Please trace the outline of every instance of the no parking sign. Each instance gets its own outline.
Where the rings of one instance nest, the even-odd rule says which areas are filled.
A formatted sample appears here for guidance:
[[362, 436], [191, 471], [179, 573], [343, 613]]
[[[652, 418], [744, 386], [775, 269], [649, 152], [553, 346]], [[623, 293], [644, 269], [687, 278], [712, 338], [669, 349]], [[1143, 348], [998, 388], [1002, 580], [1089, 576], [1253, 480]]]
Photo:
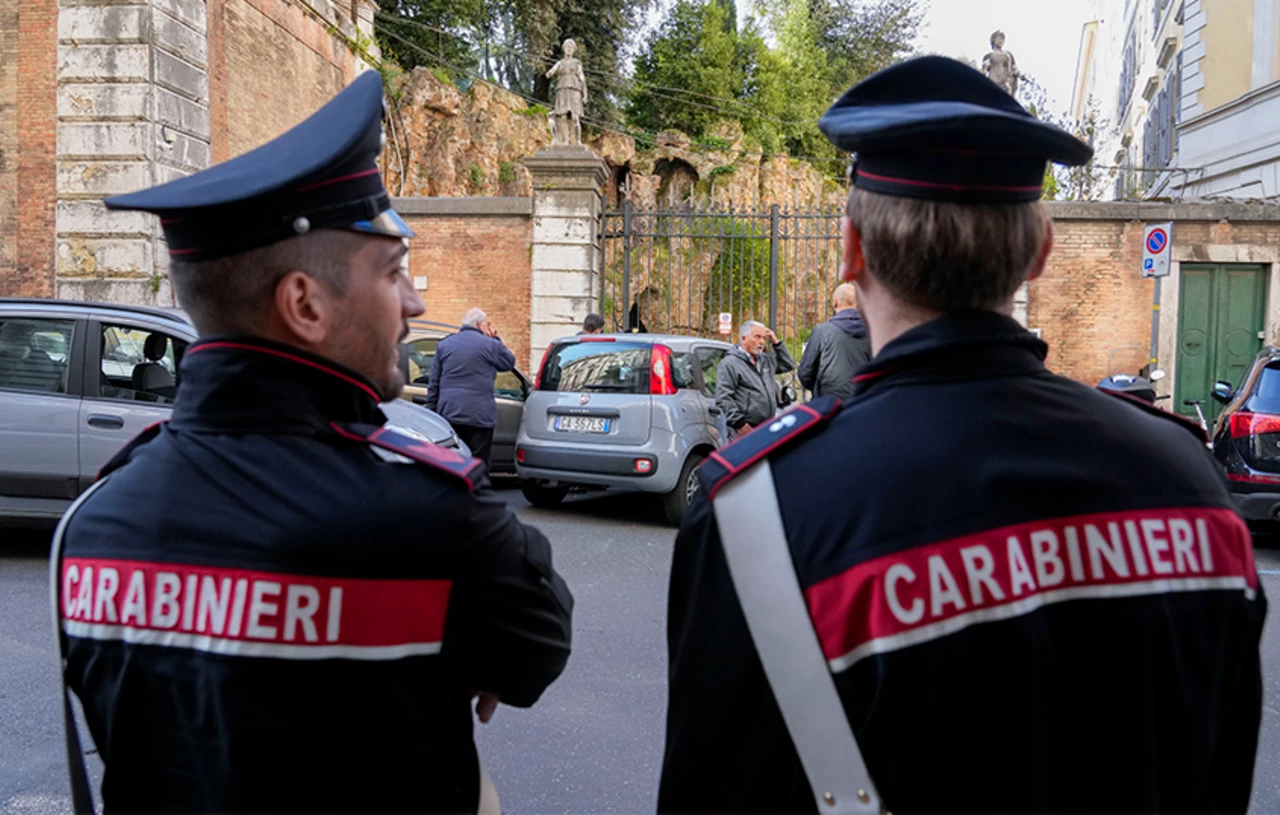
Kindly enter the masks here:
[[1171, 253], [1172, 222], [1148, 225], [1144, 231], [1143, 258], [1141, 274], [1142, 278], [1169, 276], [1171, 269], [1170, 259]]

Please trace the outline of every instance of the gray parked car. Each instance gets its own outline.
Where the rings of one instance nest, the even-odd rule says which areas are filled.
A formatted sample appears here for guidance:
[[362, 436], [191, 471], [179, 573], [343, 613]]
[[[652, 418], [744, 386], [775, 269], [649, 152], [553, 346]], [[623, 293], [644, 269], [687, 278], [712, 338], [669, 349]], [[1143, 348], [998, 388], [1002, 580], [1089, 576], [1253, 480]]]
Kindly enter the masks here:
[[[177, 388], [181, 358], [197, 335], [182, 311], [49, 300], [0, 299], [0, 525], [43, 525], [57, 520], [79, 493], [93, 482], [100, 468], [126, 443], [150, 425], [169, 418]], [[391, 424], [444, 446], [454, 446], [469, 454], [443, 418], [425, 409], [398, 400], [383, 407]]]
[[732, 346], [726, 343], [692, 337], [642, 334], [586, 335], [558, 340], [546, 350], [533, 392], [527, 398], [516, 449], [516, 467], [525, 497], [536, 506], [557, 505], [573, 487], [612, 488], [659, 494], [668, 520], [677, 525], [698, 488], [695, 469], [726, 438], [723, 418], [713, 399], [717, 365]]

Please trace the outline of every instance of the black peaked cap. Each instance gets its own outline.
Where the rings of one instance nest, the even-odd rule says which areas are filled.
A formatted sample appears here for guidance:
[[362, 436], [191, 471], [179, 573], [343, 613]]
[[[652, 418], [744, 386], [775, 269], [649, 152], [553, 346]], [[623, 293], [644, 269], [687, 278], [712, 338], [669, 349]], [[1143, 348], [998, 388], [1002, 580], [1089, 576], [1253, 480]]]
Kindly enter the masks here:
[[315, 229], [336, 228], [397, 237], [412, 237], [413, 233], [392, 208], [376, 161], [382, 149], [383, 86], [380, 75], [368, 70], [302, 123], [261, 147], [195, 174], [151, 188], [105, 200], [109, 209], [146, 211], [159, 215], [172, 258], [187, 260], [204, 260], [239, 253]]

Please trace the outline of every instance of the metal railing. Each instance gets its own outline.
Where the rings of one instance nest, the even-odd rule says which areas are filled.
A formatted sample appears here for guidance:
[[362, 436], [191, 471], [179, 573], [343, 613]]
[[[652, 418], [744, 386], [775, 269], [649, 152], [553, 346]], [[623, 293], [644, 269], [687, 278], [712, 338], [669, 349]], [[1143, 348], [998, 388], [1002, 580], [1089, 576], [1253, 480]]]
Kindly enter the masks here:
[[796, 356], [814, 326], [831, 315], [831, 292], [839, 282], [841, 254], [840, 211], [790, 211], [775, 205], [764, 211], [686, 209], [642, 210], [626, 201], [620, 209], [606, 212], [601, 221], [601, 313], [611, 330], [708, 336], [722, 335], [722, 315], [728, 315], [729, 341], [736, 341], [740, 323], [751, 318], [770, 325]]

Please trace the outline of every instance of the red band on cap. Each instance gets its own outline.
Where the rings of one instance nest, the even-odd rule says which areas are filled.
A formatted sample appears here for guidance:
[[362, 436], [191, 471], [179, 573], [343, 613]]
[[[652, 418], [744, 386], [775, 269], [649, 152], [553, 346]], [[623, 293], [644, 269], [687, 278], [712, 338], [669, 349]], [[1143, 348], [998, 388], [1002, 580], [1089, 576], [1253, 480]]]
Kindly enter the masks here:
[[858, 168], [857, 176], [874, 180], [904, 185], [958, 191], [1024, 192], [1042, 191], [1042, 185], [1018, 186], [988, 185], [973, 185], [951, 184], [923, 181], [886, 176], [870, 173]]

